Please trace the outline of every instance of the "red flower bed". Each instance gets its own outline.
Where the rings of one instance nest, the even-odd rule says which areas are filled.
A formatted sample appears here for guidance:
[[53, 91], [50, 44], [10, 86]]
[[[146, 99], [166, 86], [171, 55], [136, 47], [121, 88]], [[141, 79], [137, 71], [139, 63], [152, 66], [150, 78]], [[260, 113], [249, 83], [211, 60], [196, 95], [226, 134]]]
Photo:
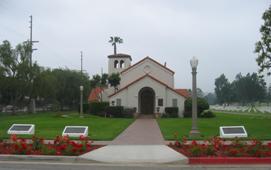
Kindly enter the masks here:
[[[188, 143], [184, 137], [181, 141], [176, 141], [175, 143], [171, 143], [169, 146], [175, 150], [189, 157], [189, 162], [197, 164], [202, 163], [209, 163], [207, 164], [214, 163], [212, 164], [221, 163], [246, 163], [244, 162], [251, 163], [262, 163], [260, 162], [267, 163], [271, 163], [271, 143], [264, 145], [261, 141], [257, 140], [253, 140], [248, 142], [242, 141], [236, 138], [229, 144], [225, 144], [225, 141], [218, 137], [215, 137], [211, 139], [203, 142], [198, 142], [194, 140]], [[242, 161], [246, 159], [248, 161]]]
[[31, 143], [27, 143], [25, 139], [19, 138], [18, 139], [16, 135], [11, 135], [10, 140], [12, 141], [9, 143], [0, 142], [0, 154], [13, 154], [34, 155], [67, 155], [72, 156], [70, 155], [76, 156], [93, 150], [102, 147], [101, 145], [91, 145], [91, 143], [87, 137], [80, 137], [80, 140], [75, 142], [76, 141], [69, 140], [71, 139], [67, 136], [61, 137], [62, 136], [57, 136], [54, 141], [55, 142], [45, 144], [43, 138], [38, 138], [34, 136], [32, 137], [32, 141]]

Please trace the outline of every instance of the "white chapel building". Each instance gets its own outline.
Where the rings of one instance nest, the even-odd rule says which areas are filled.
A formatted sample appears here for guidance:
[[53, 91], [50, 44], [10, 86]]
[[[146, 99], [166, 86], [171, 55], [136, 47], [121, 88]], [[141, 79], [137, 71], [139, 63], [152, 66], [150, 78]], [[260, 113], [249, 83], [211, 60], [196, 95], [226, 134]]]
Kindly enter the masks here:
[[132, 64], [132, 56], [125, 54], [118, 54], [114, 55], [108, 55], [108, 75], [111, 75], [113, 73], [119, 73], [121, 79], [120, 84], [117, 91], [112, 87], [105, 89], [93, 89], [89, 97], [89, 101], [94, 100], [102, 96], [103, 101], [109, 101], [110, 106], [121, 106], [129, 108], [136, 108], [136, 112], [140, 114], [151, 114], [158, 113], [163, 114], [166, 107], [179, 107], [179, 117], [183, 117], [184, 107], [184, 103], [186, 99], [190, 96], [186, 89], [175, 89], [174, 84], [174, 72], [165, 65], [163, 65], [153, 59], [149, 57], [146, 57], [134, 64]]

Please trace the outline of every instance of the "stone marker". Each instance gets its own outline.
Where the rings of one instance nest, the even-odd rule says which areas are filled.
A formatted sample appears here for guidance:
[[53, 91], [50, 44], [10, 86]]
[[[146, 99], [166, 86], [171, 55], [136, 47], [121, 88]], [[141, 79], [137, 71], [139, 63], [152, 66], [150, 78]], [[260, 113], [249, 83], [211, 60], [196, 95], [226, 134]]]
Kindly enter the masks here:
[[247, 133], [244, 127], [245, 126], [222, 126], [218, 129], [220, 129], [220, 137], [223, 138], [228, 138], [243, 137], [248, 137]]
[[35, 125], [33, 124], [13, 124], [9, 129], [7, 132], [9, 134], [24, 134], [33, 135], [35, 132]]
[[88, 135], [88, 126], [65, 126], [64, 130], [63, 131], [62, 136], [66, 136], [67, 135], [71, 137], [78, 137], [82, 136], [87, 137]]

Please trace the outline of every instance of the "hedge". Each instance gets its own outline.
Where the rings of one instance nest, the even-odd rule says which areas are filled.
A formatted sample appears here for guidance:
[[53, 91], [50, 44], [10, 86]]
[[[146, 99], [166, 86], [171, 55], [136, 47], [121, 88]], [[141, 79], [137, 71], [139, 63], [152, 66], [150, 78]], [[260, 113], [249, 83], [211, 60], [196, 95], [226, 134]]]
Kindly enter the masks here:
[[108, 106], [106, 109], [106, 114], [110, 116], [110, 117], [114, 117], [118, 118], [123, 117], [123, 110], [124, 110], [123, 106]]
[[89, 105], [89, 113], [93, 114], [97, 114], [104, 113], [106, 109], [109, 105], [109, 102], [90, 102]]
[[131, 118], [133, 117], [135, 112], [136, 112], [136, 108], [125, 108], [122, 106], [108, 106], [106, 109], [106, 114], [111, 117], [122, 118]]
[[136, 108], [124, 108], [123, 113], [123, 117], [127, 118], [131, 118], [134, 117], [134, 113], [136, 113]]
[[[209, 105], [207, 101], [208, 100], [203, 99], [205, 98], [199, 98], [198, 96], [197, 101], [197, 113], [198, 117], [201, 117], [201, 113], [205, 110], [208, 110], [209, 109]], [[185, 101], [185, 106], [184, 117], [192, 117], [192, 100], [193, 99], [189, 98]]]
[[165, 110], [165, 115], [164, 113], [163, 117], [173, 118], [177, 118], [178, 116], [179, 108], [177, 107], [166, 107]]
[[[88, 113], [89, 111], [89, 104], [87, 103], [83, 103], [83, 113]], [[80, 112], [80, 103], [78, 106], [78, 112]]]
[[209, 110], [206, 110], [201, 113], [201, 117], [208, 118], [212, 118], [217, 116], [213, 113], [213, 112]]

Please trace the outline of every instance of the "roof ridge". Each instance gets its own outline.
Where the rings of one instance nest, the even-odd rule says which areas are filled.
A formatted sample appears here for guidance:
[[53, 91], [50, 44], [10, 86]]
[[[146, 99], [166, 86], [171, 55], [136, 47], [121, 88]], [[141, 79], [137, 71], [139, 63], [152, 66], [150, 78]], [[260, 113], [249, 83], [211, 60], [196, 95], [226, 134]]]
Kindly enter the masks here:
[[180, 93], [174, 89], [169, 86], [165, 83], [159, 80], [151, 75], [147, 73], [146, 74], [140, 77], [127, 85], [120, 89], [116, 92], [112, 93], [114, 94], [109, 95], [109, 98], [117, 94], [130, 86], [135, 83], [146, 77], [149, 77], [155, 81], [165, 86], [169, 89], [175, 92], [175, 93], [184, 97], [187, 98], [187, 96], [183, 94]]
[[175, 74], [175, 72], [167, 67], [163, 65], [157, 61], [152, 58], [148, 56], [146, 56], [146, 57], [140, 60], [134, 64], [120, 72], [121, 74], [125, 72], [135, 66], [143, 62], [144, 60], [149, 59], [160, 66], [174, 74]]

